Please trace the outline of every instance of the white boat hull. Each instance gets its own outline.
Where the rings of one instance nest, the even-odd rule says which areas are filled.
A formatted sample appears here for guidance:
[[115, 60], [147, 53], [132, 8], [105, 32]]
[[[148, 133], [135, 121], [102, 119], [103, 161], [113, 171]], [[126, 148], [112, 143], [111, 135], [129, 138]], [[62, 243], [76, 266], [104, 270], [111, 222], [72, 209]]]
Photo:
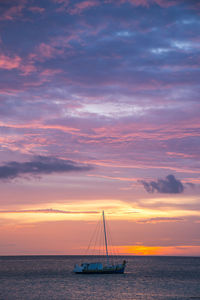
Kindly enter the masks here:
[[115, 265], [104, 266], [100, 263], [84, 263], [79, 266], [80, 265], [75, 265], [74, 272], [74, 273], [79, 274], [123, 274], [125, 269], [126, 263], [124, 260], [123, 264], [119, 264]]

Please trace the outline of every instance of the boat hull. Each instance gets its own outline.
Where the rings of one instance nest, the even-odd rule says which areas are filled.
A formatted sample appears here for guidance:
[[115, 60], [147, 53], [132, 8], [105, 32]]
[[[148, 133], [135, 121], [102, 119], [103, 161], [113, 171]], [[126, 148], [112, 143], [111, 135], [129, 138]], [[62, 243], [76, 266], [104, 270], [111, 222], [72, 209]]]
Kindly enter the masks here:
[[120, 270], [110, 270], [94, 271], [89, 271], [75, 272], [77, 274], [122, 274], [124, 273], [124, 269]]
[[119, 265], [107, 266], [103, 267], [101, 263], [85, 263], [80, 266], [75, 264], [74, 273], [79, 274], [123, 274], [125, 269], [126, 264], [124, 263]]

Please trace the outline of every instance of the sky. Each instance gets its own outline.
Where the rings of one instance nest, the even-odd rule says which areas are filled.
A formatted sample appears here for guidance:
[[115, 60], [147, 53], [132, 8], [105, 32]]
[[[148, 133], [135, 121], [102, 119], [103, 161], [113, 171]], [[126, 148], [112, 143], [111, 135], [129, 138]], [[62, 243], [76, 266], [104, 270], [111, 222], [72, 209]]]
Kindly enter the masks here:
[[200, 84], [200, 39], [199, 35], [200, 21], [200, 2], [193, 0], [0, 0], [0, 192], [0, 255], [61, 254], [83, 254], [88, 245], [89, 239], [104, 209], [117, 253], [129, 255], [200, 255], [200, 129]]

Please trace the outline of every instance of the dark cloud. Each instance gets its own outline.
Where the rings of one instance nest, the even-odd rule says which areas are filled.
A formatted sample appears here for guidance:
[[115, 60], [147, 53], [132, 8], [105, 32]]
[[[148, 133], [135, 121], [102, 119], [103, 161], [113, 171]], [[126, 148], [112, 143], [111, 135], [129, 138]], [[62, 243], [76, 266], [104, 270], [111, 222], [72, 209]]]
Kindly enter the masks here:
[[88, 165], [78, 164], [74, 161], [61, 159], [53, 157], [38, 156], [34, 158], [33, 159], [33, 160], [26, 162], [18, 162], [14, 161], [8, 162], [0, 167], [0, 179], [13, 179], [17, 177], [20, 177], [24, 175], [40, 175], [56, 173], [77, 172], [83, 171], [87, 171], [92, 169], [92, 167]]
[[140, 181], [140, 183], [142, 183], [145, 189], [148, 193], [152, 193], [156, 191], [159, 193], [166, 193], [170, 194], [181, 193], [184, 191], [184, 187], [180, 180], [176, 179], [174, 175], [169, 175], [165, 177], [167, 178], [165, 179], [159, 179], [156, 181], [147, 182], [143, 180]]

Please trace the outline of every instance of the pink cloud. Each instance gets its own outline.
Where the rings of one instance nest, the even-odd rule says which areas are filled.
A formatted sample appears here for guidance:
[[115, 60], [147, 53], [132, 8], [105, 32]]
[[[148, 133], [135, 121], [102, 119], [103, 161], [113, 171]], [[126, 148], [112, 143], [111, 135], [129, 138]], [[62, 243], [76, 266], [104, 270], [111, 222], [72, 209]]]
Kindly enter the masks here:
[[36, 71], [36, 67], [31, 63], [27, 63], [29, 64], [25, 64], [20, 67], [21, 72], [22, 70], [22, 75], [27, 75], [31, 73]]
[[19, 75], [28, 75], [36, 71], [36, 68], [33, 61], [32, 61], [28, 58], [29, 59], [22, 60], [22, 58], [17, 55], [13, 56], [3, 55], [5, 54], [0, 54], [0, 69], [10, 70], [17, 69], [19, 70], [21, 74]]
[[3, 54], [0, 54], [0, 68], [10, 70], [14, 69], [19, 68], [19, 67], [21, 63], [21, 58], [18, 56], [10, 57]]
[[[153, 4], [156, 4], [162, 7], [169, 7], [177, 4], [181, 1], [179, 0], [119, 0], [119, 3], [123, 4], [124, 3], [129, 3], [133, 5], [134, 6], [141, 6], [148, 7]], [[113, 0], [109, 1], [106, 2], [116, 2]]]
[[42, 43], [37, 47], [35, 52], [30, 54], [29, 56], [29, 60], [33, 63], [33, 61], [37, 61], [35, 60], [42, 61], [55, 57], [55, 56], [63, 54], [64, 51], [65, 50], [56, 48], [56, 44], [55, 46], [53, 42], [52, 41], [52, 45], [51, 43], [47, 44], [48, 43]]
[[40, 75], [43, 76], [52, 76], [58, 74], [62, 72], [62, 70], [58, 69], [46, 69], [42, 71]]
[[99, 1], [95, 0], [87, 0], [76, 4], [73, 8], [69, 9], [68, 10], [70, 14], [80, 14], [83, 10], [93, 7], [100, 5]]
[[54, 0], [52, 1], [60, 4], [69, 5], [70, 1], [71, 0]]
[[120, 0], [120, 3], [124, 3], [128, 2], [135, 6], [147, 6], [145, 7], [149, 6], [149, 0]]
[[9, 87], [10, 88], [1, 88], [0, 91], [0, 95], [5, 95], [10, 96], [13, 95], [11, 96], [16, 95], [20, 90], [22, 93], [23, 89], [22, 90], [18, 89], [14, 89]]
[[22, 72], [20, 73], [23, 75], [27, 75], [35, 71], [36, 71], [36, 67], [34, 66], [34, 62], [29, 58], [24, 60], [23, 61], [21, 57], [17, 55], [11, 56], [3, 54], [0, 54], [0, 69], [4, 69], [9, 70], [17, 69]]
[[[86, 176], [90, 177], [94, 177], [103, 178], [111, 180], [123, 181], [128, 182], [136, 182], [136, 183], [143, 178], [137, 177], [138, 178], [123, 177], [119, 177], [109, 176], [97, 174], [89, 174]], [[99, 166], [100, 164], [101, 166], [101, 162], [98, 163], [97, 161], [97, 163]], [[105, 165], [106, 164], [102, 164], [104, 167]]]
[[67, 126], [57, 125], [48, 125], [37, 122], [28, 124], [8, 124], [1, 122], [0, 123], [0, 128], [1, 126], [4, 127], [20, 129], [53, 129], [60, 130], [64, 132], [71, 132], [69, 133], [79, 132], [80, 130], [76, 128]]
[[[43, 61], [54, 58], [58, 56], [62, 56], [64, 53], [66, 48], [68, 49], [67, 54], [65, 52], [65, 57], [71, 55], [75, 52], [69, 42], [75, 40], [81, 42], [81, 40], [79, 36], [80, 32], [75, 33], [73, 32], [67, 36], [58, 36], [55, 38], [49, 39], [51, 40], [46, 43], [43, 42], [36, 46], [36, 47], [33, 52], [28, 55], [28, 60], [30, 64], [34, 64], [35, 61], [43, 62]], [[56, 73], [58, 73], [58, 70], [56, 70]]]
[[21, 16], [22, 12], [22, 10], [23, 10], [25, 6], [26, 0], [19, 0], [18, 3], [18, 5], [13, 6], [9, 8], [1, 15], [0, 20], [13, 20], [17, 17]]
[[34, 13], [42, 13], [46, 10], [44, 8], [35, 6], [31, 6], [33, 7], [29, 7], [29, 10], [33, 12]]
[[70, 2], [70, 0], [53, 0], [53, 2], [55, 2], [61, 5], [62, 6], [58, 8], [58, 11], [63, 11], [66, 7], [68, 11], [68, 12], [73, 15], [76, 14], [80, 14], [83, 10], [88, 9], [92, 7], [100, 5], [100, 2], [97, 0], [86, 0], [81, 2], [75, 3], [73, 7], [69, 7], [71, 3], [72, 5], [73, 3], [73, 1]]
[[53, 57], [55, 50], [52, 46], [44, 43], [41, 43], [39, 47], [39, 51], [42, 56], [48, 58], [49, 58]]
[[169, 7], [177, 4], [181, 1], [179, 0], [173, 0], [169, 1], [169, 0], [168, 1], [164, 0], [153, 0], [155, 3], [162, 7]]

